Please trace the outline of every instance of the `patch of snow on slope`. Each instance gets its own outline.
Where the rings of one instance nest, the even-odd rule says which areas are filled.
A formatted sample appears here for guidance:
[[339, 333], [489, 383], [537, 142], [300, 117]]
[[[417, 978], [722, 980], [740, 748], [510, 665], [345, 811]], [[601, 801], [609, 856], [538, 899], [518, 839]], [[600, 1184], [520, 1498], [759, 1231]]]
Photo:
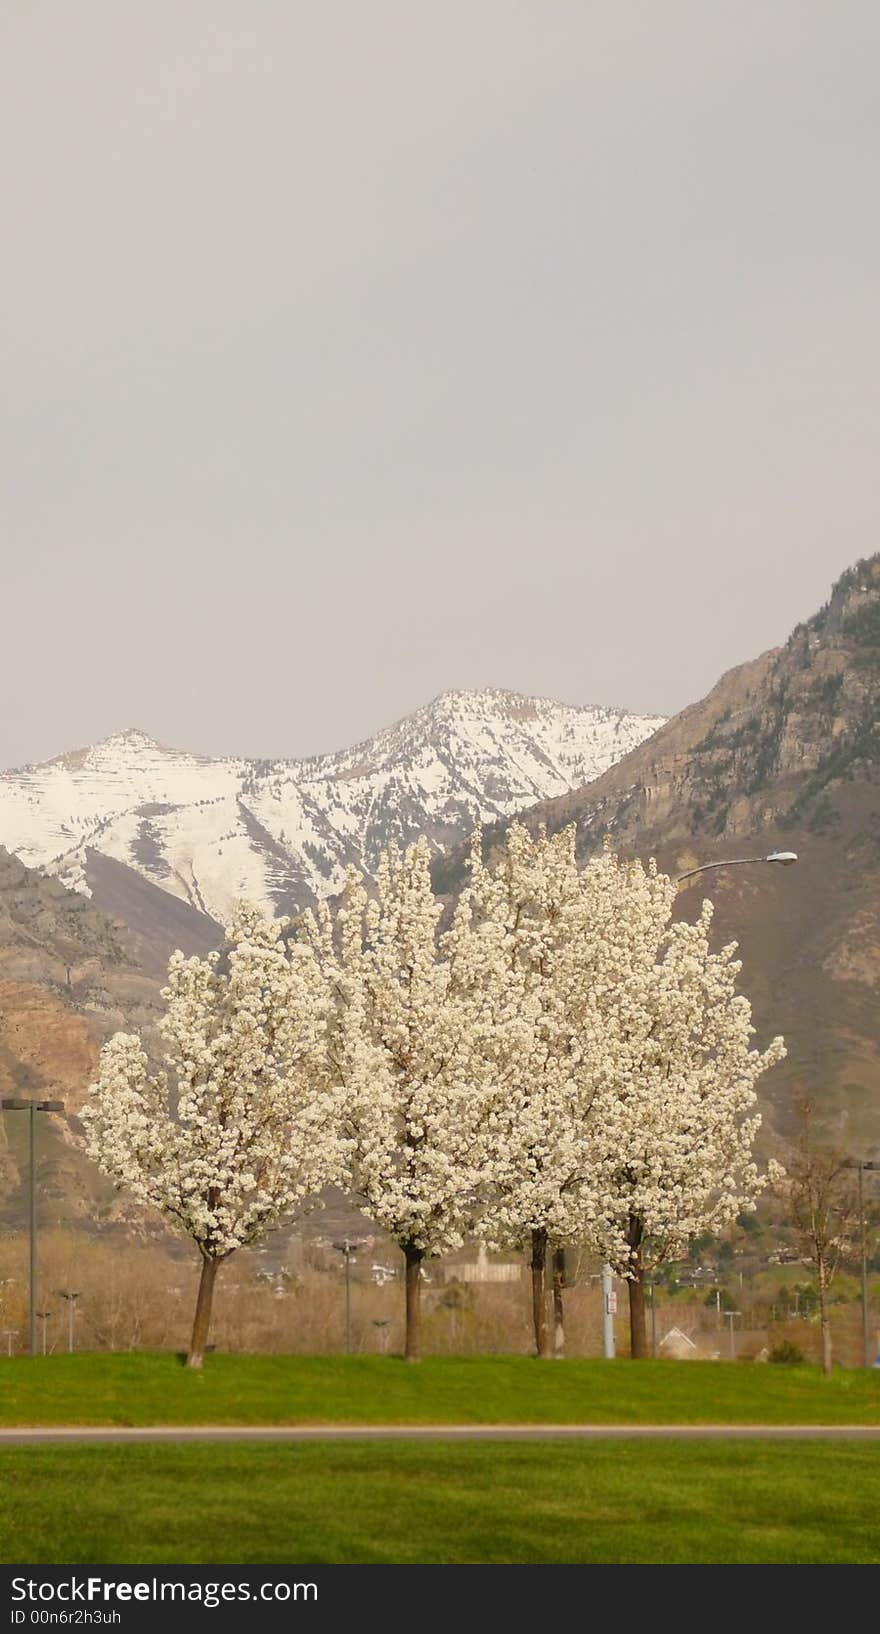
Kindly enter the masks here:
[[662, 720], [611, 709], [575, 707], [495, 689], [444, 693], [429, 705], [344, 752], [302, 760], [214, 759], [165, 748], [142, 732], [128, 731], [55, 760], [0, 775], [0, 841], [31, 866], [49, 867], [67, 883], [87, 892], [86, 847], [90, 847], [132, 867], [173, 895], [225, 921], [237, 897], [253, 897], [272, 909], [291, 911], [340, 888], [348, 865], [371, 871], [389, 839], [405, 843], [423, 832], [438, 851], [462, 839], [475, 824], [500, 821], [539, 800], [561, 794], [594, 779], [658, 728]]

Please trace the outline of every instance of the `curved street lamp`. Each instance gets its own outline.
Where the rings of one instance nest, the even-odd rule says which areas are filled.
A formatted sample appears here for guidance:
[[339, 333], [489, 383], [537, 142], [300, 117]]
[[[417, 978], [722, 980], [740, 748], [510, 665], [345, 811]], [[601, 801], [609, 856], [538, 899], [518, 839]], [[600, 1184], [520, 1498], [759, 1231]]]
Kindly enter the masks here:
[[766, 863], [776, 864], [782, 866], [790, 866], [798, 861], [798, 853], [787, 851], [775, 851], [765, 856], [747, 858], [725, 859], [704, 864], [677, 876], [676, 884], [695, 875], [712, 869], [733, 866]]

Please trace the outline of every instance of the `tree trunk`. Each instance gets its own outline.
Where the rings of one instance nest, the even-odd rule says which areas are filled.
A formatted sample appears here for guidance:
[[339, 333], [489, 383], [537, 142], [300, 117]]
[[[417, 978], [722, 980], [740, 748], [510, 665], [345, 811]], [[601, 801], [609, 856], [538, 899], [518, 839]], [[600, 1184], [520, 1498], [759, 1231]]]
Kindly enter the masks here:
[[629, 1222], [628, 1239], [631, 1252], [629, 1265], [628, 1290], [630, 1329], [630, 1359], [646, 1359], [649, 1353], [647, 1339], [643, 1252], [642, 1247], [643, 1223], [640, 1217], [631, 1214]]
[[822, 1353], [822, 1365], [825, 1376], [832, 1376], [832, 1339], [827, 1304], [827, 1287], [826, 1270], [823, 1258], [819, 1256], [817, 1266], [817, 1275]]
[[425, 1251], [411, 1243], [405, 1243], [404, 1247], [405, 1261], [406, 1315], [405, 1344], [404, 1358], [409, 1362], [417, 1362], [421, 1359], [420, 1338], [421, 1294], [421, 1269]]
[[186, 1365], [192, 1369], [200, 1369], [203, 1364], [204, 1351], [210, 1327], [214, 1288], [219, 1262], [217, 1258], [203, 1254], [198, 1293], [189, 1352]]
[[649, 1354], [647, 1335], [644, 1275], [644, 1269], [640, 1261], [631, 1265], [631, 1274], [628, 1285], [630, 1332], [630, 1351], [631, 1359], [645, 1359]]
[[552, 1278], [554, 1329], [554, 1354], [557, 1359], [563, 1359], [565, 1354], [564, 1304], [563, 1298], [566, 1264], [564, 1247], [557, 1244], [552, 1249]]
[[536, 1229], [531, 1232], [531, 1257], [532, 1305], [536, 1354], [539, 1358], [546, 1359], [551, 1355], [549, 1346], [550, 1342], [547, 1318], [546, 1287], [547, 1233], [545, 1229]]

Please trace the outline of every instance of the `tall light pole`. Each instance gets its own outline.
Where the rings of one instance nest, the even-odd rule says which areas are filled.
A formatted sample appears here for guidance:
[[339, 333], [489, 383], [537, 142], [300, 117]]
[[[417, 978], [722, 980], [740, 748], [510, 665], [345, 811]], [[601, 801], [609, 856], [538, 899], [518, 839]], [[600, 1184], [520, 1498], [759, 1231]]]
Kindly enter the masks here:
[[854, 1159], [849, 1159], [844, 1166], [858, 1169], [858, 1202], [860, 1229], [861, 1271], [861, 1303], [863, 1364], [866, 1368], [871, 1365], [869, 1357], [869, 1310], [867, 1268], [867, 1236], [864, 1197], [864, 1172], [880, 1170], [880, 1162]]
[[387, 1352], [388, 1344], [388, 1331], [390, 1323], [390, 1318], [372, 1319], [372, 1324], [379, 1334], [383, 1354]]
[[350, 1267], [351, 1257], [356, 1248], [362, 1246], [360, 1240], [351, 1240], [347, 1238], [333, 1244], [334, 1248], [343, 1254], [345, 1274], [345, 1339], [346, 1353], [351, 1354], [351, 1294]]
[[36, 1313], [43, 1325], [42, 1342], [42, 1353], [45, 1357], [47, 1353], [47, 1328], [48, 1320], [52, 1314], [51, 1310], [43, 1310]]
[[733, 866], [769, 863], [784, 866], [790, 866], [798, 861], [798, 853], [782, 851], [777, 851], [764, 856], [745, 858], [724, 859], [704, 864], [689, 870], [676, 877], [677, 884], [700, 873], [714, 869]]
[[29, 1115], [29, 1229], [30, 1293], [29, 1326], [30, 1355], [37, 1356], [37, 1238], [35, 1133], [37, 1112], [55, 1113], [64, 1111], [64, 1102], [57, 1100], [36, 1100], [17, 1097], [7, 1097], [0, 1099], [0, 1108], [4, 1111], [27, 1111]]
[[68, 1353], [74, 1353], [74, 1320], [76, 1308], [76, 1303], [81, 1296], [79, 1291], [58, 1290], [59, 1295], [67, 1302], [68, 1318]]

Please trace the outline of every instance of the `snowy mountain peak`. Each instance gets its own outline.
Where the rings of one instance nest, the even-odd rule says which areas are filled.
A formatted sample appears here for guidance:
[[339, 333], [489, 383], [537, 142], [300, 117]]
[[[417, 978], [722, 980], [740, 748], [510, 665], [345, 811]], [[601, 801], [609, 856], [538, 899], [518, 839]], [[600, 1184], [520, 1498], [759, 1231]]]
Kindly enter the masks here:
[[206, 758], [161, 742], [146, 732], [138, 728], [127, 728], [112, 734], [89, 748], [85, 753], [106, 758], [115, 754], [128, 758], [139, 756], [148, 758], [163, 757], [184, 758], [195, 761]]
[[130, 727], [112, 734], [106, 739], [102, 740], [98, 747], [122, 746], [152, 750], [158, 750], [165, 748], [155, 738], [138, 728]]
[[16, 769], [6, 773], [6, 777], [20, 776], [24, 773], [39, 773], [49, 766], [62, 768], [74, 773], [78, 772], [86, 765], [125, 763], [144, 756], [152, 758], [164, 755], [175, 755], [180, 753], [161, 744], [147, 733], [137, 728], [128, 728], [114, 733], [94, 744], [67, 751], [47, 762]]
[[40, 765], [0, 774], [0, 842], [30, 865], [50, 868], [67, 883], [89, 892], [95, 871], [89, 859], [96, 853], [125, 864], [162, 889], [223, 921], [239, 896], [253, 897], [271, 908], [289, 911], [341, 888], [347, 865], [372, 871], [385, 844], [426, 834], [438, 852], [459, 841], [477, 824], [499, 821], [542, 799], [566, 793], [600, 775], [661, 725], [661, 718], [586, 706], [570, 706], [495, 688], [444, 692], [425, 706], [346, 751], [304, 760], [216, 759], [166, 747], [138, 728], [128, 728], [88, 748]]

